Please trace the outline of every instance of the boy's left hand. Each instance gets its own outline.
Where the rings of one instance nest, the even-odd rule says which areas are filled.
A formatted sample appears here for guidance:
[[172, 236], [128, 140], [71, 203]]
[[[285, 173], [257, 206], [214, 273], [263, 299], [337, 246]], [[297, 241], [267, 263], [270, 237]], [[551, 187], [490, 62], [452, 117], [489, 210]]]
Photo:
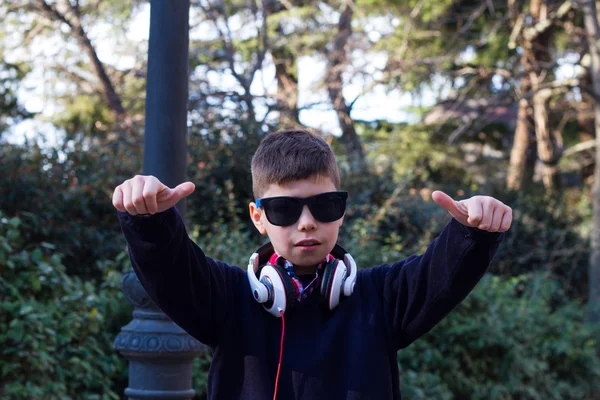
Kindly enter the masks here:
[[463, 225], [491, 232], [505, 232], [510, 228], [512, 221], [512, 209], [493, 197], [485, 196], [475, 196], [465, 200], [456, 201], [442, 191], [433, 191], [432, 196], [433, 200], [440, 206], [450, 213], [450, 215]]

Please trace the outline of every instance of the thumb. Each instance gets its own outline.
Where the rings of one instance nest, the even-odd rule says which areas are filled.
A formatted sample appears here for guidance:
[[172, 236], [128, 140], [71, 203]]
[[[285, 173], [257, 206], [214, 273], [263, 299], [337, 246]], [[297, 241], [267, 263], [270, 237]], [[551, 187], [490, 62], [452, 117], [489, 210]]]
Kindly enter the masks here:
[[159, 204], [159, 210], [161, 211], [171, 207], [175, 205], [180, 200], [190, 195], [195, 189], [195, 185], [191, 182], [185, 182], [172, 189], [165, 186], [163, 190], [157, 194], [157, 200]]
[[466, 218], [468, 214], [465, 209], [464, 212], [459, 205], [459, 203], [454, 200], [447, 194], [441, 191], [434, 191], [432, 194], [432, 198], [434, 202], [447, 211], [456, 219], [460, 221]]
[[180, 184], [173, 189], [172, 190], [172, 191], [176, 197], [177, 195], [178, 199], [180, 199], [188, 196], [195, 191], [195, 187], [194, 183], [188, 181], [181, 184]]

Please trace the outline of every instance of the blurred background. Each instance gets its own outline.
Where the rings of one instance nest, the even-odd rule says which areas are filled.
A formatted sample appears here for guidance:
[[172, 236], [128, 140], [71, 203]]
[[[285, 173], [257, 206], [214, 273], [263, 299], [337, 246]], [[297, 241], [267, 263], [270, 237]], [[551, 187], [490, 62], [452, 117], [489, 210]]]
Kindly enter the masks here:
[[[198, 186], [186, 203], [189, 232], [210, 256], [241, 267], [263, 240], [250, 223], [247, 205], [252, 199], [249, 160], [266, 132], [297, 126], [318, 130], [333, 147], [339, 160], [343, 188], [350, 191], [349, 210], [339, 239], [362, 267], [391, 262], [424, 250], [450, 218], [430, 200], [431, 191], [440, 189], [459, 199], [476, 194], [494, 195], [514, 209], [514, 221], [487, 275], [463, 304], [430, 333], [400, 353], [401, 387], [406, 399], [598, 399], [600, 376], [597, 306], [600, 288], [600, 238], [600, 205], [594, 220], [593, 187], [597, 149], [595, 115], [600, 99], [600, 69], [593, 3], [555, 0], [283, 0], [279, 1], [193, 0], [190, 9], [187, 177]], [[0, 397], [8, 399], [120, 399], [127, 384], [127, 363], [112, 346], [118, 332], [131, 318], [132, 308], [121, 290], [121, 276], [131, 268], [110, 196], [116, 186], [142, 170], [150, 4], [140, 0], [3, 0], [0, 9]], [[207, 351], [195, 360], [193, 388], [203, 399], [210, 355]]]

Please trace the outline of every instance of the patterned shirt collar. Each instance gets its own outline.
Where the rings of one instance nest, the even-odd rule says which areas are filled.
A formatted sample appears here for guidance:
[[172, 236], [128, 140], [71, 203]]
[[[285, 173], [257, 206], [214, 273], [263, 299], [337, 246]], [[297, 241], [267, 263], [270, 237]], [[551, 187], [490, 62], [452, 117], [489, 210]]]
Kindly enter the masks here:
[[334, 258], [333, 255], [329, 254], [325, 257], [317, 267], [315, 276], [308, 284], [304, 285], [297, 277], [294, 269], [294, 265], [276, 252], [275, 251], [269, 259], [268, 263], [272, 265], [278, 265], [284, 268], [287, 274], [291, 277], [295, 287], [296, 293], [296, 297], [299, 302], [306, 300], [309, 296], [320, 284], [324, 267], [328, 262]]

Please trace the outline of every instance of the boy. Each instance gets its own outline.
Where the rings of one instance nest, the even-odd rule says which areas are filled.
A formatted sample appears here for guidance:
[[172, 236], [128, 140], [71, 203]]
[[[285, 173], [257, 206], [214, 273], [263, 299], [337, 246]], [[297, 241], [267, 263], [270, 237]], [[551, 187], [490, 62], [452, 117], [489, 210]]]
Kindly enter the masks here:
[[410, 257], [392, 264], [356, 270], [351, 256], [336, 244], [345, 209], [347, 193], [340, 191], [340, 181], [334, 153], [323, 139], [306, 131], [296, 130], [269, 134], [264, 138], [252, 160], [253, 189], [256, 201], [249, 204], [251, 218], [260, 233], [269, 235], [270, 244], [257, 251], [261, 255], [251, 257], [248, 274], [241, 269], [207, 257], [188, 237], [185, 227], [174, 205], [194, 191], [194, 185], [188, 181], [171, 190], [152, 176], [137, 176], [118, 186], [113, 196], [135, 271], [150, 296], [173, 321], [214, 351], [208, 382], [208, 399], [270, 399], [275, 395], [280, 399], [400, 399], [397, 352], [427, 332], [467, 296], [485, 272], [512, 217], [511, 209], [492, 197], [478, 196], [458, 202], [441, 192], [433, 192], [433, 200], [454, 217], [423, 255]]

